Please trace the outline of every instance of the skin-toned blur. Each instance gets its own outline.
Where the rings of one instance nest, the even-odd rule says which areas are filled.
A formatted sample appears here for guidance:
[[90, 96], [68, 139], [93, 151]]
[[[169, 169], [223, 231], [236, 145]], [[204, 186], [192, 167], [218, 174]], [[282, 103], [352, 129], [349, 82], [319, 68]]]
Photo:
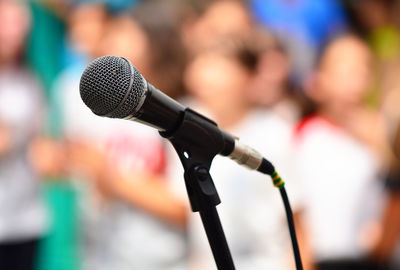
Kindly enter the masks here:
[[68, 16], [67, 21], [69, 28], [69, 37], [71, 41], [76, 47], [75, 49], [83, 53], [91, 54], [97, 50], [101, 38], [102, 38], [107, 17], [106, 11], [103, 5], [99, 4], [82, 4], [75, 7], [71, 10]]
[[[246, 98], [245, 89], [251, 78], [251, 72], [245, 68], [236, 60], [217, 52], [206, 52], [194, 58], [187, 68], [185, 79], [188, 90], [197, 99], [201, 106], [203, 104], [211, 110], [212, 117], [216, 117], [220, 119], [219, 123], [225, 128], [236, 121], [236, 114], [239, 118], [243, 111], [246, 111], [250, 105]], [[215, 98], [217, 95], [225, 98]]]
[[[373, 78], [372, 69], [372, 57], [366, 45], [354, 37], [348, 37], [336, 41], [328, 47], [323, 58], [320, 63], [320, 70], [316, 75], [317, 85], [315, 91], [316, 98], [321, 102], [330, 104], [328, 106], [337, 111], [360, 104], [371, 84]], [[347, 77], [351, 73], [351, 80]]]
[[1, 1], [0, 6], [1, 17], [1, 21], [2, 25], [6, 25], [9, 27], [2, 27], [0, 34], [1, 45], [0, 46], [0, 53], [1, 61], [5, 63], [13, 61], [19, 58], [23, 48], [29, 29], [30, 24], [31, 16], [29, 12], [22, 3], [15, 3], [12, 1]]
[[[304, 269], [316, 270], [337, 269], [400, 269], [400, 76], [400, 6], [398, 1], [316, 0], [274, 1], [208, 0], [163, 0], [57, 0], [35, 1], [0, 0], [0, 141], [0, 269], [54, 270], [163, 269], [180, 270], [215, 269], [215, 264], [198, 214], [191, 211], [182, 166], [172, 146], [152, 128], [137, 122], [97, 117], [82, 102], [79, 92], [80, 77], [89, 63], [97, 57], [111, 55], [123, 57], [132, 63], [148, 81], [174, 99], [213, 120], [222, 128], [256, 149], [272, 162], [284, 180], [292, 208]], [[285, 214], [279, 193], [265, 176], [247, 170], [224, 158], [215, 157], [210, 171], [222, 202], [218, 210], [236, 267], [240, 269], [295, 269]]]

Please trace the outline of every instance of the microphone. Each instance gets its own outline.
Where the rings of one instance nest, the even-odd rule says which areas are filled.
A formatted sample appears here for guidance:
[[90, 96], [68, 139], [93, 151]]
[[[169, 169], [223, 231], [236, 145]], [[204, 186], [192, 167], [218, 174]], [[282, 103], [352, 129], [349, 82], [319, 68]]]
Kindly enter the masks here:
[[[216, 124], [212, 121], [198, 113], [185, 107], [149, 83], [131, 63], [126, 59], [122, 57], [110, 56], [103, 56], [92, 61], [84, 71], [80, 81], [80, 94], [83, 101], [96, 115], [113, 118], [120, 118], [130, 120], [137, 121], [157, 129], [164, 138], [168, 134], [172, 134], [179, 127], [182, 122], [185, 111], [190, 110], [191, 113], [195, 113], [200, 120], [196, 124], [205, 129], [210, 129], [210, 122], [212, 125], [212, 132], [217, 132], [223, 138], [219, 153], [224, 156], [228, 156], [239, 164], [266, 174], [272, 175], [275, 170], [273, 166], [269, 161], [262, 157], [260, 153], [248, 146], [240, 142], [239, 139], [218, 128]], [[188, 136], [196, 137], [196, 134], [188, 134]]]
[[[161, 136], [169, 139], [179, 156], [185, 171], [184, 176], [190, 203], [193, 211], [199, 211], [216, 262], [219, 269], [235, 269], [215, 206], [221, 203], [209, 172], [212, 160], [216, 154], [228, 156], [236, 162], [249, 168], [271, 176], [274, 186], [279, 188], [285, 207], [297, 269], [303, 269], [294, 227], [293, 216], [283, 181], [272, 164], [255, 150], [239, 141], [239, 139], [218, 128], [216, 123], [196, 112], [182, 105], [151, 85], [129, 61], [121, 57], [105, 56], [96, 59], [90, 63], [83, 73], [80, 83], [80, 94], [83, 101], [94, 113], [100, 116], [138, 121], [158, 129]], [[191, 159], [188, 149], [196, 151]]]

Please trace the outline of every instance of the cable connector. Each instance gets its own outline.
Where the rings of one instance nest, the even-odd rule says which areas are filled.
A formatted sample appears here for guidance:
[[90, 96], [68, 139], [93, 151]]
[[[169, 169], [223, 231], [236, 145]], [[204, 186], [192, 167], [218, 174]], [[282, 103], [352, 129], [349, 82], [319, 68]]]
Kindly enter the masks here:
[[275, 171], [275, 169], [271, 162], [264, 158], [262, 158], [262, 160], [261, 165], [257, 168], [257, 172], [258, 171], [264, 174], [270, 175], [272, 178], [272, 175]]
[[263, 159], [262, 155], [257, 151], [250, 147], [242, 143], [237, 139], [235, 139], [235, 143], [233, 151], [229, 156], [232, 160], [236, 161], [238, 164], [243, 165], [248, 168], [252, 170], [256, 170], [261, 166]]

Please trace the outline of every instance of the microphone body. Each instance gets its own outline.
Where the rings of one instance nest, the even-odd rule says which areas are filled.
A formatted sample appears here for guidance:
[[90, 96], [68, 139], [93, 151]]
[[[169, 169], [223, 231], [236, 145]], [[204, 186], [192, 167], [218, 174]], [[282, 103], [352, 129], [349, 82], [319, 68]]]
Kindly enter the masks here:
[[185, 107], [159, 90], [149, 83], [147, 82], [146, 89], [145, 87], [144, 101], [142, 105], [138, 109], [138, 111], [133, 114], [128, 115], [125, 119], [137, 121], [142, 123], [153, 127], [157, 129], [161, 132], [169, 132], [177, 128], [182, 118], [182, 115], [185, 109]]
[[[211, 134], [223, 139], [218, 141], [218, 154], [229, 157], [238, 163], [254, 170], [269, 174], [274, 170], [273, 166], [255, 150], [239, 141], [239, 139], [218, 128], [216, 123], [196, 112], [182, 105], [168, 96], [145, 80], [144, 78], [130, 62], [124, 58], [111, 56], [105, 56], [96, 59], [88, 65], [81, 78], [80, 87], [80, 91], [81, 97], [85, 104], [97, 115], [114, 118], [121, 118], [136, 121], [155, 128], [159, 131], [160, 135], [167, 138], [173, 135], [175, 131], [179, 128], [184, 120], [184, 116], [188, 111], [195, 116], [196, 124]], [[188, 140], [192, 137], [196, 137], [199, 134], [187, 134]]]

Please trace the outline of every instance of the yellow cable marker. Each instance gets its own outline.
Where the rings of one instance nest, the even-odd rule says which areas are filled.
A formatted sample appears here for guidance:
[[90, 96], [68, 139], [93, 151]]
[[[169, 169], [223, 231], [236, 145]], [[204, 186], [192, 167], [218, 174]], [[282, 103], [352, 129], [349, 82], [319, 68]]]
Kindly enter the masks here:
[[273, 183], [275, 187], [280, 188], [284, 187], [285, 183], [284, 182], [278, 173], [275, 171], [272, 175], [272, 177]]

